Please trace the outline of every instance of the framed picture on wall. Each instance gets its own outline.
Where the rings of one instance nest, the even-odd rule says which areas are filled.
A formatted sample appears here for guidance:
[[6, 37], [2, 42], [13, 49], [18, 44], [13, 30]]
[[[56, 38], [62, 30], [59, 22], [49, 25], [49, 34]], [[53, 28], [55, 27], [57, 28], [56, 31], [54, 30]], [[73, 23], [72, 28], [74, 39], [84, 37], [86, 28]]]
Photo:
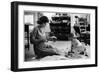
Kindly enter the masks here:
[[14, 71], [24, 71], [39, 70], [58, 69], [85, 67], [92, 67], [97, 66], [97, 6], [74, 5], [62, 4], [39, 3], [29, 2], [21, 2], [13, 1], [15, 2], [11, 2], [11, 70]]

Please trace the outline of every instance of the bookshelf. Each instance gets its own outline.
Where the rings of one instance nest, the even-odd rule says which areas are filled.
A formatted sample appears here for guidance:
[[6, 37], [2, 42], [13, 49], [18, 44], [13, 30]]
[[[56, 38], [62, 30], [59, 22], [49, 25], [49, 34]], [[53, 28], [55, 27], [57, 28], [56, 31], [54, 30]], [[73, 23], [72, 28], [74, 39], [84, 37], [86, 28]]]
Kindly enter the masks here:
[[52, 21], [50, 23], [51, 33], [52, 31], [53, 35], [57, 37], [57, 40], [68, 40], [69, 35], [71, 31], [71, 24], [70, 20], [71, 20], [70, 16], [54, 16], [53, 18], [52, 16]]

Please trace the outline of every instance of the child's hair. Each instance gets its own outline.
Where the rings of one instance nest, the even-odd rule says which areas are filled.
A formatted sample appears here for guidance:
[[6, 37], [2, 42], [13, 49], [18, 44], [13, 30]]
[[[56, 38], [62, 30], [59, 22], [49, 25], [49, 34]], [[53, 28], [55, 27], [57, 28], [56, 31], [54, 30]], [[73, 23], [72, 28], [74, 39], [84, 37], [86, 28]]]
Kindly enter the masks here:
[[73, 38], [74, 36], [74, 34], [72, 33], [70, 33], [70, 37]]
[[72, 33], [70, 33], [69, 38], [69, 40], [72, 40], [74, 38], [74, 34]]

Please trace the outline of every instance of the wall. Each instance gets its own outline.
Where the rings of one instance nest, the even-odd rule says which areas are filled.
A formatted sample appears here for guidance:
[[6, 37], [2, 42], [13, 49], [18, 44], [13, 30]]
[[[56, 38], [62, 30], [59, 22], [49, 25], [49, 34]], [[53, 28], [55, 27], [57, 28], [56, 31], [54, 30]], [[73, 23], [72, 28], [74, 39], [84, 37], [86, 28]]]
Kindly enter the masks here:
[[[10, 33], [11, 35], [10, 30], [11, 30], [10, 23], [11, 19], [10, 21], [11, 17], [10, 8], [10, 2], [14, 0], [0, 0], [0, 27], [1, 25], [0, 30], [0, 35], [1, 33], [0, 38], [0, 73], [12, 73], [10, 70], [10, 53], [11, 55], [10, 48], [10, 44], [11, 46], [10, 42], [11, 38], [10, 40]], [[89, 5], [98, 6], [98, 13], [100, 13], [100, 0], [25, 0], [23, 1], [38, 2], [53, 3], [68, 4], [74, 4], [85, 5]], [[100, 72], [99, 68], [100, 70], [100, 58], [98, 59], [99, 65], [98, 67], [85, 68], [81, 68], [67, 69], [51, 70], [47, 71], [49, 70], [41, 71], [34, 71], [37, 73], [56, 73], [54, 72], [59, 73], [57, 72], [62, 73], [60, 72], [67, 73], [81, 73], [79, 72], [84, 73], [89, 73], [87, 72], [91, 73], [91, 72], [95, 73], [99, 73]], [[100, 19], [100, 14], [98, 14], [98, 19]], [[99, 47], [98, 50], [100, 52], [100, 46], [97, 47]], [[99, 26], [98, 24], [98, 28], [100, 27], [100, 24]], [[99, 24], [100, 22], [99, 20], [98, 23]], [[99, 37], [100, 37], [99, 33], [98, 36]], [[98, 54], [100, 57], [100, 53]], [[29, 73], [33, 73], [32, 71]], [[100, 31], [100, 29], [97, 30]], [[24, 0], [19, 0], [22, 1]], [[98, 40], [100, 40], [99, 38]], [[28, 73], [27, 71], [26, 73]]]

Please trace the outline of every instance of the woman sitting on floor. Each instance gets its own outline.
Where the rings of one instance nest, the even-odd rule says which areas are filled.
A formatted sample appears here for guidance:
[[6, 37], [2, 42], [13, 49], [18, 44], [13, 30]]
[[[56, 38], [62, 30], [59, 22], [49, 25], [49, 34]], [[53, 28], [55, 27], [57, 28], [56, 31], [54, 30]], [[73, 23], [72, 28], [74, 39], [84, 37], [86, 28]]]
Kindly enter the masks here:
[[34, 28], [30, 35], [31, 44], [32, 42], [34, 45], [34, 50], [37, 57], [35, 58], [39, 59], [37, 58], [42, 58], [46, 56], [54, 55], [58, 55], [57, 50], [57, 49], [52, 47], [51, 45], [47, 45], [46, 42], [49, 40], [55, 39], [48, 36], [47, 35], [45, 30], [46, 26], [47, 25], [49, 21], [47, 17], [46, 16], [42, 16], [42, 18], [41, 16], [37, 22], [39, 25]]

